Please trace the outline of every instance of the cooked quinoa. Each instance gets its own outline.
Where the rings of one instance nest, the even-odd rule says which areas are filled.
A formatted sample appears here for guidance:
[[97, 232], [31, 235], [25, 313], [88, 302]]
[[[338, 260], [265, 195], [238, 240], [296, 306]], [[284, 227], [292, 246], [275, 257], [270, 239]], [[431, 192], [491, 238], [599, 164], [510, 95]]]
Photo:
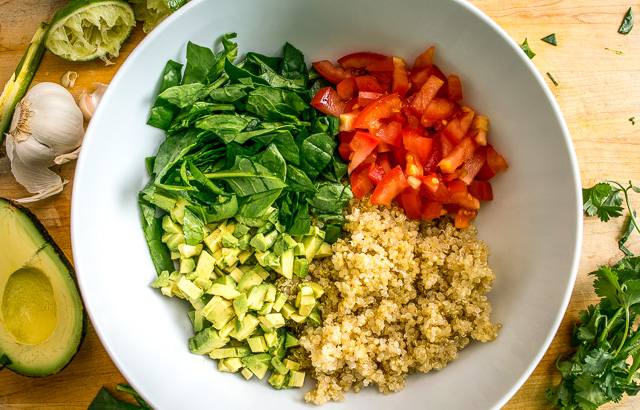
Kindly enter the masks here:
[[351, 389], [357, 392], [361, 387], [375, 384], [384, 394], [401, 390], [407, 374], [442, 369], [473, 339], [485, 342], [496, 338], [500, 325], [490, 323], [491, 306], [485, 295], [491, 288], [495, 275], [487, 263], [488, 253], [487, 246], [477, 238], [474, 226], [458, 231], [449, 219], [433, 222], [408, 221], [402, 210], [396, 207], [373, 207], [366, 201], [353, 200], [347, 212], [346, 239], [337, 241], [333, 246], [334, 256], [316, 261], [310, 266], [310, 279], [322, 285], [326, 292], [321, 300], [322, 326], [305, 328], [299, 341], [307, 353], [311, 375], [317, 380], [317, 386], [304, 397], [307, 401], [318, 404], [333, 400], [344, 401], [343, 393]]

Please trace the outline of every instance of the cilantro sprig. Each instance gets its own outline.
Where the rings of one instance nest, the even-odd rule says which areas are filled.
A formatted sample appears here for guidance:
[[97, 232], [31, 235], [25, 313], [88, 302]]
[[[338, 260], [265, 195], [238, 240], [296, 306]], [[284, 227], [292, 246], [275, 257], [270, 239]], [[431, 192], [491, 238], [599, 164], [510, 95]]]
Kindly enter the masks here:
[[626, 256], [612, 266], [603, 266], [589, 274], [595, 277], [593, 287], [601, 302], [579, 313], [579, 324], [574, 327], [572, 342], [574, 350], [569, 356], [557, 358], [556, 366], [562, 377], [560, 383], [547, 391], [546, 397], [553, 405], [562, 409], [575, 409], [588, 410], [595, 409], [609, 402], [618, 402], [626, 395], [636, 395], [640, 390], [640, 385], [633, 379], [640, 376], [640, 331], [636, 322], [640, 314], [640, 257], [636, 257], [623, 246], [633, 230], [640, 232], [636, 216], [629, 203], [629, 192], [640, 193], [640, 189], [630, 182], [625, 186], [615, 181], [606, 180], [583, 190], [583, 210], [589, 216], [595, 216], [605, 222], [623, 215], [623, 200], [629, 213], [629, 226], [619, 244]]

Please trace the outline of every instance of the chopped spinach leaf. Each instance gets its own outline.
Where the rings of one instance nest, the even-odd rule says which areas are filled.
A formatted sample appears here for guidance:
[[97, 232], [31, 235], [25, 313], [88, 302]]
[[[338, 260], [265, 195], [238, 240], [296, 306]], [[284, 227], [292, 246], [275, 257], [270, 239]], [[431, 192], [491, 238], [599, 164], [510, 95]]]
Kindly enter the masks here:
[[521, 48], [530, 59], [532, 59], [536, 54], [530, 48], [527, 38], [525, 38], [523, 43], [521, 44]]
[[557, 42], [555, 33], [553, 33], [549, 35], [542, 38], [541, 40], [555, 46], [557, 46]]
[[629, 7], [618, 30], [619, 34], [627, 34], [630, 32], [634, 25], [634, 18], [633, 14], [632, 9], [633, 8]]

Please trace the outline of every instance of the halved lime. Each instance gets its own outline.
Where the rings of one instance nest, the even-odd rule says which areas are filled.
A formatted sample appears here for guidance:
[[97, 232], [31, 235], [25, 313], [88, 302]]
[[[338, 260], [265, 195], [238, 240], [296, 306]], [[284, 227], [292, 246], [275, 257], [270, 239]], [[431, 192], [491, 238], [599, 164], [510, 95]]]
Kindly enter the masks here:
[[50, 24], [50, 28], [45, 43], [46, 48], [57, 56], [70, 61], [86, 61], [101, 57], [107, 63], [109, 57], [114, 58], [118, 56], [121, 45], [129, 36], [136, 23], [134, 11], [131, 5], [122, 0], [73, 0], [55, 14]]
[[175, 11], [187, 2], [187, 0], [130, 0], [133, 6], [137, 20], [143, 22], [143, 32], [148, 33], [173, 12]]

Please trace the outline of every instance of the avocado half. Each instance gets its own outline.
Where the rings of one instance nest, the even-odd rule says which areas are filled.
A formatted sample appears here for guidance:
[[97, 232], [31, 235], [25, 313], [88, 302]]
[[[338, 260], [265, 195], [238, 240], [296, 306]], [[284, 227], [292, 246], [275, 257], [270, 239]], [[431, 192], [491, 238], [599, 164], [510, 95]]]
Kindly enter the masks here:
[[10, 362], [6, 367], [22, 375], [40, 377], [57, 373], [67, 365], [77, 352], [85, 335], [87, 318], [76, 282], [72, 265], [36, 217], [27, 209], [11, 201], [0, 198], [0, 357], [8, 358]]

